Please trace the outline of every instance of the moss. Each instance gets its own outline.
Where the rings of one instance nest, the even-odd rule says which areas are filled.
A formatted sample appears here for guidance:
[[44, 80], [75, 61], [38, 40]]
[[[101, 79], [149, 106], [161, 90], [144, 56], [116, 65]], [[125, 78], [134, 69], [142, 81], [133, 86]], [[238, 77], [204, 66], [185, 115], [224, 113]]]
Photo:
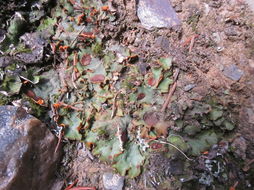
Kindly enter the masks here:
[[197, 25], [199, 21], [200, 17], [200, 14], [195, 14], [191, 16], [187, 19], [186, 23], [190, 25], [191, 25], [193, 31], [197, 31]]
[[4, 95], [2, 94], [0, 94], [0, 106], [6, 105], [12, 101], [12, 98]]
[[102, 56], [103, 50], [102, 43], [101, 42], [97, 42], [93, 44], [92, 47], [92, 51], [94, 55], [98, 56]]
[[41, 119], [43, 119], [41, 118], [45, 119], [45, 115], [47, 110], [47, 108], [39, 105], [37, 104], [31, 99], [27, 97], [23, 96], [23, 98], [21, 98], [25, 101], [28, 101], [29, 103], [30, 108], [32, 112], [32, 116], [33, 115], [38, 118]]

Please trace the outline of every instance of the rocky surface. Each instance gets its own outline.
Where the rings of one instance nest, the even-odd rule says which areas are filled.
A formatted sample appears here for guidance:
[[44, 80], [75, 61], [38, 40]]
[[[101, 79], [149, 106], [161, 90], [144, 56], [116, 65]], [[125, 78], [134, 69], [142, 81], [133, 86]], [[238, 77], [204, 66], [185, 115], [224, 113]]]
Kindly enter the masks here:
[[153, 27], [162, 28], [166, 27], [167, 28], [175, 27], [180, 25], [180, 21], [177, 16], [175, 11], [172, 7], [169, 1], [165, 0], [158, 1], [148, 0], [139, 0], [138, 3], [137, 14], [143, 26], [147, 29], [152, 29]]
[[103, 183], [106, 190], [122, 190], [124, 185], [124, 177], [121, 176], [116, 174], [110, 173], [105, 173], [103, 176]]
[[60, 157], [60, 152], [54, 153], [57, 142], [56, 137], [54, 137], [44, 124], [37, 119], [26, 113], [24, 109], [11, 106], [0, 106], [0, 189], [5, 190], [10, 190], [17, 189], [24, 190], [31, 189], [41, 190], [50, 189], [53, 181], [57, 164]]

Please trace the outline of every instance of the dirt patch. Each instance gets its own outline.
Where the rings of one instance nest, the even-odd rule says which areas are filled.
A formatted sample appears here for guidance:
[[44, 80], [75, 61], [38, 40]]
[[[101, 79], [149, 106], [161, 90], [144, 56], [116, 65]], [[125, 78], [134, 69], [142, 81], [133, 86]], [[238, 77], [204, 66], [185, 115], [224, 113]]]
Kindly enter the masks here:
[[[155, 61], [162, 57], [170, 55], [174, 57], [174, 66], [181, 69], [178, 86], [174, 98], [177, 103], [187, 102], [193, 100], [201, 102], [209, 97], [215, 97], [218, 102], [229, 110], [231, 118], [238, 127], [230, 134], [229, 142], [234, 142], [235, 136], [241, 136], [247, 142], [248, 150], [246, 154], [247, 160], [254, 157], [254, 152], [252, 140], [254, 136], [253, 121], [254, 99], [253, 95], [254, 79], [251, 77], [254, 71], [253, 60], [254, 56], [253, 49], [253, 14], [243, 1], [193, 1], [173, 1], [173, 5], [182, 23], [181, 27], [173, 29], [157, 29], [150, 31], [144, 29], [136, 16], [136, 3], [133, 1], [126, 1], [122, 2], [112, 1], [112, 6], [116, 11], [118, 16], [117, 23], [112, 24], [107, 22], [103, 27], [102, 25], [104, 38], [107, 46], [118, 43], [129, 48], [139, 56], [138, 63], [142, 69], [149, 67], [151, 62]], [[183, 188], [187, 189], [194, 184], [197, 178], [203, 179], [203, 184], [208, 183], [209, 179], [205, 178], [206, 172], [200, 176], [200, 172], [205, 170], [197, 170], [197, 166], [192, 167], [178, 161], [171, 160], [165, 161], [166, 158], [160, 157], [160, 153], [153, 155], [149, 161], [151, 165], [149, 170], [146, 170], [143, 175], [135, 180], [126, 180], [126, 189], [159, 189], [168, 188], [167, 184], [161, 184], [166, 179], [171, 182], [171, 189]], [[222, 159], [228, 163], [224, 167], [229, 174], [229, 178], [234, 179], [234, 182], [223, 181], [225, 186], [232, 186], [238, 181], [240, 189], [251, 188], [251, 183], [252, 175], [249, 173], [243, 173], [235, 159], [241, 157], [242, 161], [246, 160], [240, 153], [237, 158], [233, 158], [227, 155]], [[232, 65], [236, 66], [241, 74], [240, 78], [235, 78], [225, 74], [225, 70]], [[172, 178], [172, 175], [182, 174], [184, 169], [186, 178], [182, 178], [185, 183], [181, 185]], [[223, 187], [219, 185], [218, 181], [212, 185], [218, 189]], [[205, 187], [196, 182], [196, 188], [200, 189]], [[220, 163], [223, 161], [214, 157], [214, 163]], [[203, 159], [199, 164], [204, 163], [205, 159], [202, 155], [199, 159]], [[161, 167], [156, 165], [157, 162], [162, 163]], [[225, 168], [235, 168], [231, 171]], [[172, 170], [175, 166], [177, 170]]]

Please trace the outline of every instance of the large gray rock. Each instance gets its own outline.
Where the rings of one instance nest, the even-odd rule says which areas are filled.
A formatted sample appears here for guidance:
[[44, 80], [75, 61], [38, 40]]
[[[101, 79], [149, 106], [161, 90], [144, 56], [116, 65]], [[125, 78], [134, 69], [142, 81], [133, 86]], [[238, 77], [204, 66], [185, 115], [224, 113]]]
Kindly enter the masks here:
[[171, 5], [169, 0], [138, 0], [137, 11], [137, 15], [142, 24], [145, 28], [149, 30], [153, 28], [173, 28], [180, 25], [180, 21], [175, 11]]
[[54, 152], [57, 142], [57, 140], [53, 134], [48, 130], [44, 124], [37, 119], [27, 113], [24, 109], [11, 106], [0, 106], [0, 190], [43, 190], [50, 189], [54, 179], [55, 172], [60, 156], [60, 151], [55, 153]]

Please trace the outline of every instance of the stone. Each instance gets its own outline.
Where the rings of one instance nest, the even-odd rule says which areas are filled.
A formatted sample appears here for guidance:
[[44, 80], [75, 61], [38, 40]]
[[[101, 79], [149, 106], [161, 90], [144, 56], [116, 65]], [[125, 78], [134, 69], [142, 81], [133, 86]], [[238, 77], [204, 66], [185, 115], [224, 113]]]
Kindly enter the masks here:
[[0, 68], [6, 67], [7, 66], [13, 63], [15, 61], [9, 56], [0, 56]]
[[138, 1], [137, 10], [137, 15], [142, 24], [146, 29], [150, 30], [154, 28], [173, 28], [180, 25], [180, 21], [175, 11], [168, 0], [159, 0], [161, 1], [155, 0], [140, 0]]
[[193, 89], [195, 86], [196, 88], [196, 84], [189, 84], [184, 87], [184, 91], [188, 92], [189, 91]]
[[244, 73], [243, 71], [239, 69], [236, 65], [232, 65], [225, 67], [223, 71], [223, 74], [227, 77], [235, 81], [236, 81], [240, 80]]
[[160, 36], [155, 40], [155, 44], [158, 48], [159, 46], [163, 51], [168, 52], [169, 52], [169, 49], [170, 43], [167, 37], [161, 36]]
[[247, 145], [246, 140], [242, 137], [241, 136], [236, 138], [235, 138], [231, 145], [231, 149], [233, 153], [236, 157], [239, 157], [243, 159], [244, 160], [246, 159], [246, 155]]
[[42, 62], [44, 53], [44, 48], [46, 45], [46, 41], [41, 38], [37, 33], [26, 33], [19, 38], [28, 49], [31, 49], [31, 52], [24, 52], [16, 53], [14, 58], [26, 64], [31, 64], [38, 63]]
[[61, 151], [54, 152], [57, 143], [57, 139], [43, 123], [29, 114], [21, 107], [7, 106], [0, 106], [0, 189], [5, 190], [12, 190], [16, 189], [23, 190], [34, 189], [39, 190], [52, 189], [51, 186], [55, 177], [55, 171], [61, 156]]
[[108, 190], [122, 190], [124, 185], [124, 177], [120, 176], [116, 174], [110, 173], [106, 173], [104, 174], [103, 175], [103, 184], [105, 189]]
[[254, 1], [252, 0], [245, 0], [245, 2], [249, 5], [250, 9], [254, 12]]

